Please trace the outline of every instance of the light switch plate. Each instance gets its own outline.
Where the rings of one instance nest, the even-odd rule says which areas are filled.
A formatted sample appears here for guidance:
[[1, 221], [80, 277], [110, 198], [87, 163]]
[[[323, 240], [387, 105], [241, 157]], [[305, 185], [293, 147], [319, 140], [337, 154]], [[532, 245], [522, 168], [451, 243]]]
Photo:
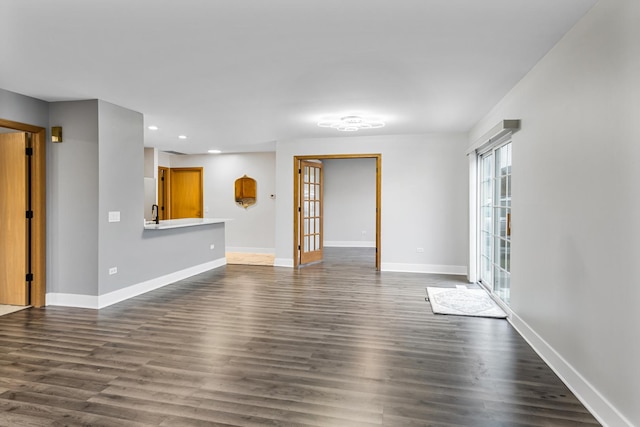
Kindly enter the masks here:
[[109, 222], [120, 222], [120, 211], [109, 211]]

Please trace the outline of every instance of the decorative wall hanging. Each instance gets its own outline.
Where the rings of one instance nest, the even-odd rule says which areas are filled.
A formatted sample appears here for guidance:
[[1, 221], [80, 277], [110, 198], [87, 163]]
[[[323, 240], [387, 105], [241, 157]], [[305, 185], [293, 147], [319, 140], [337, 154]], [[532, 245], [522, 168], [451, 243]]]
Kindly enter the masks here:
[[235, 199], [236, 203], [246, 209], [250, 206], [256, 203], [256, 192], [257, 184], [255, 179], [249, 177], [245, 174], [243, 177], [239, 178], [235, 181]]

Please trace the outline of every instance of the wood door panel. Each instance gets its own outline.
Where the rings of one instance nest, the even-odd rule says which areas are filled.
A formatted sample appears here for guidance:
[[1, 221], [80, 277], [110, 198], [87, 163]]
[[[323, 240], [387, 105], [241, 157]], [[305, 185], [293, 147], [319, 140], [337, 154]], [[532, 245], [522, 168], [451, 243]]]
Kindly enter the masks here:
[[26, 279], [28, 248], [27, 221], [25, 213], [27, 209], [27, 164], [25, 152], [27, 134], [20, 132], [0, 134], [0, 304], [25, 305], [29, 304]]
[[170, 172], [170, 214], [172, 219], [187, 218], [203, 218], [203, 168], [172, 168]]
[[301, 161], [300, 188], [300, 199], [301, 203], [300, 216], [300, 263], [305, 264], [322, 260], [323, 256], [323, 225], [322, 214], [323, 210], [322, 189], [322, 163]]

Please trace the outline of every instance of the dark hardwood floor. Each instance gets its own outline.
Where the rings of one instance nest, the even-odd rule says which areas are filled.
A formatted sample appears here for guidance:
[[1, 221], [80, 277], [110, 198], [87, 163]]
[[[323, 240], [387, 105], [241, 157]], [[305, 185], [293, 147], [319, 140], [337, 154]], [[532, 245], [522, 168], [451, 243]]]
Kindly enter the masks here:
[[376, 272], [372, 250], [328, 249], [325, 262], [296, 270], [258, 266], [228, 265], [98, 311], [57, 307], [31, 309], [0, 317], [0, 426], [143, 426], [286, 425], [335, 426], [579, 426], [598, 423], [505, 320], [434, 315], [425, 299], [425, 286], [454, 286], [465, 282], [463, 277]]

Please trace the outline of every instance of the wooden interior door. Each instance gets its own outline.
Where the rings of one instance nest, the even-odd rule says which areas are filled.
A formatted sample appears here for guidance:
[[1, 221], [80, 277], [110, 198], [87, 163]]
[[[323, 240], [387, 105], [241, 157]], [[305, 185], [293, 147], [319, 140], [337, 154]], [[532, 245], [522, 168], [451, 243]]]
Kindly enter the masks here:
[[305, 264], [322, 260], [323, 256], [323, 208], [322, 185], [323, 180], [322, 167], [322, 163], [318, 162], [301, 161], [299, 170], [300, 182], [300, 196], [299, 198], [301, 205], [299, 210], [300, 214], [300, 246], [299, 250], [300, 256], [300, 264]]
[[170, 219], [187, 218], [203, 218], [203, 167], [192, 168], [170, 168]]
[[170, 206], [169, 201], [169, 193], [168, 189], [170, 188], [169, 176], [170, 178], [169, 168], [160, 166], [158, 169], [158, 214], [159, 220], [164, 220], [170, 218], [170, 214], [169, 210]]
[[27, 158], [26, 154], [27, 142], [27, 134], [22, 132], [0, 134], [0, 303], [15, 305], [29, 305], [29, 284], [25, 278], [29, 267], [29, 246], [28, 221], [26, 213], [29, 207], [29, 198]]

